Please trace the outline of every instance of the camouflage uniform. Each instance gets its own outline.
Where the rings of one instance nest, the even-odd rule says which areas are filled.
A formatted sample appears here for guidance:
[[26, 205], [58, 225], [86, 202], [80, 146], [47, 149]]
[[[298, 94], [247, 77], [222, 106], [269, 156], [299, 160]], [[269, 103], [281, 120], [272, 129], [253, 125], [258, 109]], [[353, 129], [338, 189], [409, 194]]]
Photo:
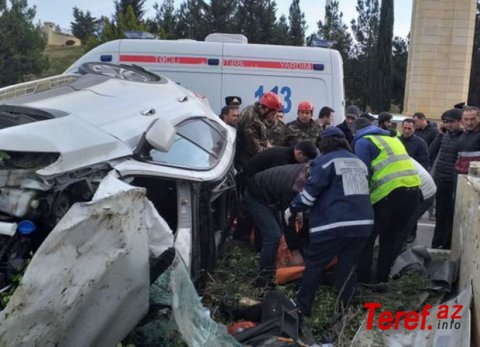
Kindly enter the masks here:
[[242, 110], [237, 127], [236, 158], [236, 162], [240, 167], [252, 156], [272, 146], [268, 139], [268, 134], [266, 122], [259, 112], [259, 104], [258, 102], [253, 105], [248, 106]]
[[271, 122], [267, 122], [267, 135], [269, 140], [273, 146], [281, 146], [284, 144], [285, 138], [285, 130], [286, 126], [285, 125], [282, 121], [278, 120], [275, 120]]
[[285, 130], [285, 138], [284, 145], [291, 146], [302, 140], [311, 140], [318, 148], [321, 138], [321, 131], [317, 124], [312, 120], [307, 124], [302, 124], [297, 118], [297, 120], [287, 123]]

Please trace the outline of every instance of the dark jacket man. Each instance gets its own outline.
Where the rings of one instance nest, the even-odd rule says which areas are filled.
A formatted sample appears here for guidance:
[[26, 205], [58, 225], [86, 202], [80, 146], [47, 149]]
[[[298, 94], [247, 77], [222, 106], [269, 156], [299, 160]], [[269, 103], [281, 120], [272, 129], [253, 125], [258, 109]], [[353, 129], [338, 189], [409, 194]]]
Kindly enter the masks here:
[[430, 146], [431, 144], [435, 139], [438, 133], [438, 128], [436, 124], [429, 121], [426, 121], [426, 126], [423, 128], [417, 128], [415, 131], [415, 135], [416, 135], [422, 138], [427, 144], [427, 146]]
[[427, 144], [421, 137], [414, 135], [408, 137], [404, 137], [404, 135], [401, 135], [400, 138], [406, 149], [408, 154], [424, 167], [425, 169], [429, 170], [431, 166], [429, 153]]
[[257, 173], [270, 168], [283, 165], [301, 163], [314, 159], [317, 155], [317, 151], [315, 146], [310, 140], [305, 140], [298, 143], [294, 146], [286, 147], [282, 146], [270, 148], [255, 155], [247, 161], [243, 169], [243, 173], [245, 177], [251, 177]]
[[436, 220], [433, 240], [432, 241], [432, 248], [439, 248], [450, 249], [453, 223], [455, 182], [456, 175], [455, 170], [455, 164], [458, 155], [459, 145], [462, 135], [461, 124], [462, 110], [458, 109], [452, 109], [443, 113], [441, 117], [445, 130], [445, 134], [439, 134], [432, 146], [439, 141], [441, 142], [439, 152], [433, 168], [433, 177], [437, 186], [436, 200]]

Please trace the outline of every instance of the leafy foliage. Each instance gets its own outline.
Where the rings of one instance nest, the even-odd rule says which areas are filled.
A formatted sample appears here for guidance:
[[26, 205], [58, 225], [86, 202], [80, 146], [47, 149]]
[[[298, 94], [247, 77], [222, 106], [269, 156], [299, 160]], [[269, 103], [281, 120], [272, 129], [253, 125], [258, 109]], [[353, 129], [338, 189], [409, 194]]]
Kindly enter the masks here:
[[319, 38], [333, 42], [332, 48], [338, 50], [342, 56], [344, 62], [347, 61], [352, 43], [352, 38], [346, 25], [343, 21], [343, 14], [339, 9], [339, 1], [333, 1], [326, 7], [325, 20], [325, 24], [321, 20], [317, 23], [318, 27], [318, 31], [314, 36], [310, 38], [310, 46], [315, 38]]
[[72, 34], [76, 37], [81, 40], [83, 46], [87, 43], [89, 38], [94, 35], [96, 27], [96, 18], [91, 16], [90, 11], [83, 12], [83, 11], [79, 9], [75, 6], [73, 9], [73, 14], [74, 20], [71, 24], [71, 28]]
[[11, 0], [7, 1], [0, 1], [0, 87], [24, 81], [28, 75], [39, 73], [48, 67], [48, 58], [43, 54], [46, 44], [45, 38], [40, 27], [33, 24], [33, 20], [35, 16], [35, 8], [28, 7], [27, 0]]
[[379, 113], [382, 111], [387, 111], [390, 109], [391, 99], [392, 77], [392, 49], [393, 31], [394, 17], [393, 0], [382, 0], [381, 9], [379, 31], [377, 48], [375, 56], [375, 63], [376, 73], [372, 76], [371, 89], [371, 100], [370, 104], [373, 111]]
[[306, 25], [305, 14], [301, 11], [300, 6], [300, 0], [293, 0], [290, 6], [289, 11], [289, 20], [290, 26], [289, 30], [290, 40], [290, 44], [296, 46], [303, 46], [305, 42], [305, 35]]

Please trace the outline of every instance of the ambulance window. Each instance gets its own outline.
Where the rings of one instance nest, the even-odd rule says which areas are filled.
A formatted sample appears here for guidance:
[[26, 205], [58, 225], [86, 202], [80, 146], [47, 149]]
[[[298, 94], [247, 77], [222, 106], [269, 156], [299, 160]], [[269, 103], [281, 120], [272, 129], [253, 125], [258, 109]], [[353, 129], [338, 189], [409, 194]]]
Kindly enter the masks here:
[[177, 132], [173, 144], [168, 152], [162, 152], [155, 149], [150, 150], [148, 159], [160, 164], [199, 170], [207, 170], [216, 166], [224, 150], [226, 143], [226, 131], [219, 125], [206, 119], [198, 118], [184, 122], [177, 126]]

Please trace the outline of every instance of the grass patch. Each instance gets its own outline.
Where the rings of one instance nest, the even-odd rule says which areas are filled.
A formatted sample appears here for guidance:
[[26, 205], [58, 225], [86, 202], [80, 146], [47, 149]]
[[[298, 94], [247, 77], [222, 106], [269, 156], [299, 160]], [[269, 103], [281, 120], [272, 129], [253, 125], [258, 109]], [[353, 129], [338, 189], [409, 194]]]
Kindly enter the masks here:
[[39, 78], [47, 77], [60, 74], [62, 73], [71, 65], [85, 53], [84, 48], [79, 47], [48, 46], [45, 52], [49, 59], [49, 68], [40, 75]]
[[[424, 289], [429, 282], [424, 274], [412, 271], [405, 274], [397, 280], [392, 280], [381, 290], [377, 287], [358, 287], [351, 305], [339, 321], [334, 321], [335, 311], [335, 306], [337, 298], [335, 290], [331, 286], [323, 285], [318, 289], [311, 316], [306, 322], [319, 342], [325, 342], [333, 337], [336, 346], [349, 346], [366, 316], [366, 311], [362, 305], [366, 302], [378, 302], [382, 303], [381, 311], [390, 310], [394, 312], [402, 310], [416, 310], [425, 304], [426, 293]], [[233, 323], [219, 312], [220, 303], [225, 294], [238, 299], [244, 297], [260, 301], [264, 293], [259, 289], [254, 287], [254, 282], [259, 270], [258, 256], [246, 248], [235, 247], [230, 244], [226, 246], [225, 253], [219, 261], [215, 272], [208, 274], [207, 282], [203, 292], [203, 304], [211, 310], [212, 318], [227, 325]], [[298, 284], [293, 283], [285, 285], [280, 285], [274, 288], [294, 300], [299, 288]]]

